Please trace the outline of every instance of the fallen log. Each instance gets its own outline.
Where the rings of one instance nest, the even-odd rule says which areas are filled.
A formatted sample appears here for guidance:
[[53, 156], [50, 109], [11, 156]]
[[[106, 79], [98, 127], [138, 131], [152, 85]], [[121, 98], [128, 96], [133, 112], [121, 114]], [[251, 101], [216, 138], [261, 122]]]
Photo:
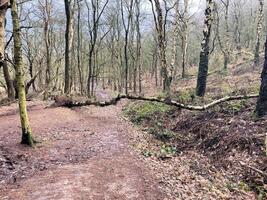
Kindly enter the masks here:
[[167, 105], [174, 106], [178, 108], [183, 109], [194, 111], [204, 111], [222, 103], [237, 100], [250, 99], [254, 98], [258, 98], [259, 94], [253, 94], [251, 95], [227, 96], [220, 99], [214, 101], [208, 104], [201, 106], [188, 105], [169, 99], [162, 99], [154, 97], [144, 97], [140, 96], [124, 95], [119, 95], [109, 101], [106, 101], [102, 102], [89, 100], [83, 101], [76, 101], [70, 98], [66, 97], [62, 99], [58, 98], [55, 98], [55, 104], [58, 106], [69, 107], [69, 108], [73, 107], [77, 107], [93, 105], [103, 107], [112, 105], [116, 105], [119, 101], [123, 99], [136, 100], [154, 102], [162, 103]]

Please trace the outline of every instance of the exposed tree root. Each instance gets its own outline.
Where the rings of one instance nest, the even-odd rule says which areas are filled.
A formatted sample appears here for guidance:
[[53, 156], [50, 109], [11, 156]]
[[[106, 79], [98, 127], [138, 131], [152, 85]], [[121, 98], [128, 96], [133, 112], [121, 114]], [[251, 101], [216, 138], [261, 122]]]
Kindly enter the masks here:
[[161, 99], [153, 97], [131, 96], [133, 95], [119, 95], [115, 98], [114, 98], [109, 101], [101, 102], [88, 100], [81, 102], [83, 101], [76, 101], [72, 99], [67, 97], [63, 98], [57, 97], [55, 99], [56, 105], [66, 107], [76, 107], [92, 105], [103, 107], [112, 105], [116, 105], [120, 100], [124, 99], [137, 100], [155, 102], [161, 103], [183, 109], [195, 111], [204, 111], [224, 102], [232, 101], [237, 100], [248, 99], [257, 98], [259, 94], [253, 94], [251, 95], [247, 95], [229, 96], [216, 100], [208, 104], [201, 106], [188, 105], [177, 102], [173, 100], [167, 99]]

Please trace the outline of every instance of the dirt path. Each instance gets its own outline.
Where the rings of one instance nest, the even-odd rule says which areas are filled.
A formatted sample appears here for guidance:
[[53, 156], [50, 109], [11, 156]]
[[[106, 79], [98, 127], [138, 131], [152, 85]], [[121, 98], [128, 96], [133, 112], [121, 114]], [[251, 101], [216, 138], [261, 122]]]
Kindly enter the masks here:
[[45, 104], [38, 102], [31, 102], [29, 106], [32, 128], [37, 137], [43, 141], [34, 150], [24, 147], [17, 142], [20, 140], [20, 133], [18, 117], [16, 113], [16, 105], [8, 107], [0, 108], [0, 125], [1, 129], [0, 140], [0, 199], [39, 200], [60, 199], [64, 200], [75, 199], [95, 200], [110, 199], [128, 199], [149, 200], [164, 199], [158, 188], [158, 184], [153, 178], [142, 161], [138, 157], [131, 149], [129, 142], [133, 128], [122, 119], [120, 118], [121, 112], [121, 105], [104, 108], [90, 107], [77, 108], [73, 110], [65, 108], [49, 108], [45, 109]]

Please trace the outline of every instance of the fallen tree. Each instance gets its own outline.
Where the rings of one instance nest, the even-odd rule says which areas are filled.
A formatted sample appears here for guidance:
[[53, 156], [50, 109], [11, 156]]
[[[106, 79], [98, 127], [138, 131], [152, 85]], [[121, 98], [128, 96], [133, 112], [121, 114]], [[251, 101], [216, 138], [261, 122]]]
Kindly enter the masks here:
[[258, 98], [258, 94], [247, 95], [227, 96], [220, 99], [214, 101], [208, 104], [201, 106], [188, 105], [169, 99], [162, 99], [154, 97], [145, 97], [139, 96], [125, 95], [121, 95], [119, 94], [118, 96], [108, 101], [104, 101], [102, 102], [90, 100], [82, 101], [75, 101], [74, 99], [66, 97], [55, 97], [55, 105], [57, 106], [70, 107], [68, 108], [75, 107], [86, 106], [93, 105], [103, 107], [112, 105], [116, 105], [120, 100], [124, 99], [135, 100], [146, 101], [162, 103], [167, 105], [174, 106], [181, 109], [185, 109], [193, 111], [204, 111], [222, 103], [237, 100], [250, 99], [254, 98]]

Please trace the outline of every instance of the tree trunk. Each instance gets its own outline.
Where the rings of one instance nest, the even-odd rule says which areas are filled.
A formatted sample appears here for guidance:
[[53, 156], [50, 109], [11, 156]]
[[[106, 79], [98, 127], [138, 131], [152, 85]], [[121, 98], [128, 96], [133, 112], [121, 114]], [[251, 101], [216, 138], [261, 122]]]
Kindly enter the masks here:
[[259, 0], [260, 5], [258, 17], [257, 31], [256, 40], [255, 53], [254, 58], [254, 62], [255, 66], [259, 65], [260, 53], [260, 45], [262, 34], [263, 24], [264, 16], [263, 12], [264, 10], [264, 0]]
[[187, 60], [188, 43], [188, 26], [189, 22], [188, 11], [188, 0], [184, 0], [184, 17], [183, 22], [184, 20], [183, 26], [182, 43], [182, 78], [185, 78], [186, 74]]
[[73, 12], [71, 7], [72, 5], [72, 0], [65, 0], [65, 4], [66, 22], [65, 41], [65, 82], [64, 93], [68, 94], [68, 92], [69, 94], [71, 89], [70, 78], [70, 73], [71, 55], [70, 57], [72, 47], [73, 33]]
[[262, 117], [266, 115], [267, 113], [267, 38], [266, 36], [265, 49], [265, 59], [263, 68], [261, 76], [261, 84], [259, 96], [257, 103], [256, 110], [256, 116], [258, 117]]
[[77, 31], [78, 38], [77, 44], [78, 42], [77, 47], [77, 57], [79, 77], [80, 87], [80, 91], [83, 96], [84, 89], [83, 88], [83, 74], [82, 72], [81, 57], [82, 59], [81, 54], [82, 47], [81, 38], [81, 7], [80, 3], [82, 2], [78, 1], [78, 14]]
[[21, 143], [26, 145], [33, 146], [34, 144], [33, 140], [30, 126], [27, 112], [26, 103], [25, 85], [23, 69], [22, 50], [22, 46], [20, 28], [19, 19], [17, 11], [17, 4], [16, 0], [11, 0], [11, 11], [13, 26], [14, 48], [14, 62], [16, 74], [16, 79], [18, 86], [19, 106], [21, 123], [22, 133], [22, 139]]
[[152, 0], [150, 0], [152, 7], [153, 14], [157, 32], [157, 39], [159, 50], [159, 55], [161, 62], [161, 78], [163, 78], [163, 91], [168, 93], [169, 94], [172, 81], [172, 76], [170, 70], [168, 70], [166, 55], [166, 44], [165, 29], [163, 21], [163, 13], [160, 2], [159, 0], [154, 0], [156, 13], [155, 15], [154, 6]]
[[5, 81], [7, 86], [8, 98], [11, 100], [15, 98], [15, 90], [13, 84], [13, 82], [10, 76], [10, 74], [8, 68], [7, 62], [8, 61], [4, 60], [1, 62], [3, 69], [3, 70]]
[[51, 1], [49, 4], [48, 0], [46, 0], [45, 3], [44, 21], [44, 37], [45, 41], [46, 57], [46, 65], [45, 82], [45, 87], [44, 100], [47, 100], [48, 98], [48, 91], [50, 87], [51, 71], [51, 46], [50, 33], [49, 35], [50, 29], [50, 25], [51, 7]]
[[212, 23], [213, 19], [213, 13], [214, 1], [212, 0], [206, 0], [207, 4], [207, 7], [205, 11], [205, 17], [203, 35], [204, 37], [201, 44], [200, 60], [199, 65], [198, 77], [197, 82], [196, 95], [199, 96], [203, 96], [205, 95], [206, 87], [206, 82], [208, 73], [209, 55], [209, 44], [211, 32]]
[[5, 24], [6, 12], [8, 8], [8, 1], [4, 2], [1, 2], [0, 13], [0, 68], [3, 67], [3, 71], [6, 84], [7, 88], [8, 97], [9, 99], [13, 99], [15, 98], [15, 94], [13, 85], [9, 72], [7, 63], [5, 59]]

